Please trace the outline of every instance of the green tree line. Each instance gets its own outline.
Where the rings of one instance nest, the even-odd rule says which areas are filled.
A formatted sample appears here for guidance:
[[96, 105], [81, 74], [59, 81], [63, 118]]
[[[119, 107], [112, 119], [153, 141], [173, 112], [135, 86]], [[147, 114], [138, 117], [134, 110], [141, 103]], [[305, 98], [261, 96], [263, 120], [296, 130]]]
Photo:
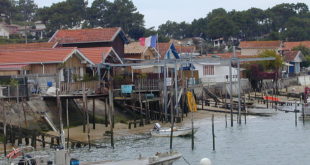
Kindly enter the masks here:
[[112, 1], [106, 0], [94, 0], [89, 6], [85, 0], [67, 0], [53, 4], [49, 7], [38, 8], [33, 0], [0, 0], [0, 13], [7, 15], [7, 22], [12, 23], [33, 22], [39, 20], [46, 24], [49, 37], [58, 29], [63, 29], [77, 27], [87, 28], [98, 27], [111, 27], [120, 26], [131, 38], [135, 39], [153, 34], [159, 34], [160, 40], [166, 40], [169, 38], [182, 39], [188, 37], [199, 37], [208, 40], [224, 37], [225, 41], [232, 37], [244, 40], [280, 40], [295, 41], [310, 40], [310, 14], [308, 6], [303, 3], [284, 3], [265, 10], [257, 8], [251, 8], [247, 10], [239, 11], [234, 10], [228, 11], [222, 8], [215, 9], [208, 13], [202, 18], [196, 19], [191, 22], [179, 22], [168, 21], [159, 26], [158, 29], [153, 28], [146, 28], [144, 24], [144, 15], [139, 12], [134, 4], [131, 0], [116, 0]]

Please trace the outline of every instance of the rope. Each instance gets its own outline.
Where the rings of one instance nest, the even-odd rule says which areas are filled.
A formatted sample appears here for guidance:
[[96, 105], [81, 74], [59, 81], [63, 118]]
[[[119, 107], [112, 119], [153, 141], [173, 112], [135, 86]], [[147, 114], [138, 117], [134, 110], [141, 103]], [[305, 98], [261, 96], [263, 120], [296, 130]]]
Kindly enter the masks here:
[[188, 162], [184, 156], [182, 156], [183, 160], [189, 165], [191, 165], [189, 162], [189, 160]]

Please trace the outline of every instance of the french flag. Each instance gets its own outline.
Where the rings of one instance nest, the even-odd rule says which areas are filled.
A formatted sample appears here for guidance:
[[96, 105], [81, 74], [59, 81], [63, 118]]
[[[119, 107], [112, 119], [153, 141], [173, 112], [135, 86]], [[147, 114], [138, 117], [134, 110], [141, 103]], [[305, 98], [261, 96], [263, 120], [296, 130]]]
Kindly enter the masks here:
[[147, 47], [149, 47], [156, 48], [157, 40], [157, 35], [152, 35], [154, 36], [146, 37], [148, 38], [143, 37], [139, 39], [140, 45]]

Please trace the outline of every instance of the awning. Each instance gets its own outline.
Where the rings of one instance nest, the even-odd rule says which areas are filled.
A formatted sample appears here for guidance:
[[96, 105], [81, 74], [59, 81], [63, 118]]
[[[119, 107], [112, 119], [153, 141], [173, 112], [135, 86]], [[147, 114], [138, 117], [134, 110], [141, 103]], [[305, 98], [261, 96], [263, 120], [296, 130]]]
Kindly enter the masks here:
[[10, 65], [0, 65], [0, 70], [25, 70], [28, 65], [29, 64], [14, 64]]
[[281, 63], [286, 66], [295, 66], [286, 62]]

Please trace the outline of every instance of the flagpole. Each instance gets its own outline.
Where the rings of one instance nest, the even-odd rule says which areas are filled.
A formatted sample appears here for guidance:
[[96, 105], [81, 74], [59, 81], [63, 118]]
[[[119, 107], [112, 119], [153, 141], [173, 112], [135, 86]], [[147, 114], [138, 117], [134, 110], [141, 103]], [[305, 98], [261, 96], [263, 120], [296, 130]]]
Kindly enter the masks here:
[[[157, 35], [156, 40], [156, 48], [154, 49], [157, 49], [157, 54], [158, 52], [157, 59], [158, 57], [158, 62], [159, 64], [160, 56], [159, 50], [158, 46], [159, 48], [158, 41], [158, 33], [155, 35]], [[159, 80], [160, 78], [161, 69], [160, 68], [162, 67], [158, 67], [158, 76]]]

